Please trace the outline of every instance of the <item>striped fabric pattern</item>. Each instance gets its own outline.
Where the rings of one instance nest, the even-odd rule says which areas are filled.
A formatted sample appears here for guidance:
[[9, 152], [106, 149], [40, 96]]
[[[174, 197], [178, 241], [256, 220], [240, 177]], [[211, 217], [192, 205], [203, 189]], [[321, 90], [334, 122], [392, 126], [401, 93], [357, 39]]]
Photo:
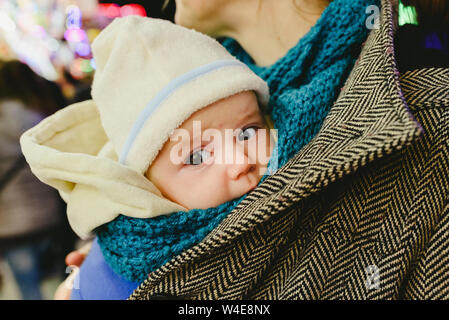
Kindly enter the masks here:
[[181, 254], [154, 272], [135, 290], [129, 299], [150, 299], [161, 295], [170, 298], [204, 299], [449, 299], [449, 70], [440, 68], [419, 69], [399, 75], [394, 58], [393, 36], [397, 26], [397, 0], [382, 0], [380, 29], [372, 29], [359, 59], [317, 136], [274, 175], [270, 177], [240, 203], [230, 215], [199, 244]]

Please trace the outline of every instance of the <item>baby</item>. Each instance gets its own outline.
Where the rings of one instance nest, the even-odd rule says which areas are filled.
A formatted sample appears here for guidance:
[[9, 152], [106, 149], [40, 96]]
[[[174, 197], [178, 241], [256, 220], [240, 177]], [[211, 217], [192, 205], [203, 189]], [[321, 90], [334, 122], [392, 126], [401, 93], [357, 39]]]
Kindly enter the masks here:
[[[175, 131], [175, 136], [180, 130], [185, 129], [182, 136], [195, 138], [194, 127], [196, 123], [202, 126], [199, 136], [194, 142], [187, 138], [183, 142], [179, 142], [172, 138], [164, 146], [147, 171], [146, 176], [161, 192], [164, 197], [177, 203], [188, 209], [207, 209], [241, 196], [256, 187], [267, 168], [271, 145], [264, 119], [260, 112], [256, 96], [253, 91], [245, 91], [218, 101], [196, 112]], [[182, 155], [178, 161], [174, 155], [178, 149], [185, 152], [185, 159]], [[214, 139], [204, 139], [209, 137], [208, 128], [214, 128], [215, 132]], [[233, 136], [225, 134], [225, 129], [232, 129]]]
[[[88, 238], [99, 227], [112, 221], [121, 215], [137, 218], [152, 218], [187, 210], [213, 208], [244, 195], [256, 187], [267, 170], [268, 161], [273, 149], [273, 140], [262, 111], [268, 100], [268, 86], [244, 65], [236, 60], [214, 39], [162, 20], [131, 16], [114, 20], [93, 42], [93, 52], [97, 67], [92, 88], [93, 99], [67, 107], [26, 132], [21, 138], [22, 150], [34, 174], [44, 182], [56, 188], [67, 203], [68, 219], [75, 232], [82, 238]], [[96, 241], [81, 270], [79, 278], [81, 289], [74, 298], [90, 298], [115, 299], [125, 298], [139, 284], [122, 278], [111, 270], [104, 260]]]

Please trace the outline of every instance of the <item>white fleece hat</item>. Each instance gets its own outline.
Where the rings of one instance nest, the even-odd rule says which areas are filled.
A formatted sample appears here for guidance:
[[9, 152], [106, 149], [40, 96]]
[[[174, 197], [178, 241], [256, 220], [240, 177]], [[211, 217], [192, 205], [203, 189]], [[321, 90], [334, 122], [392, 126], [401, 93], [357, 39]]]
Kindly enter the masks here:
[[268, 88], [265, 82], [257, 76], [245, 65], [232, 56], [216, 40], [198, 32], [176, 25], [168, 21], [134, 16], [115, 19], [94, 41], [92, 47], [96, 66], [96, 70], [92, 87], [92, 96], [99, 110], [101, 122], [108, 137], [112, 143], [121, 163], [130, 167], [144, 174], [172, 132], [196, 111], [226, 97], [243, 91], [254, 90], [262, 106], [268, 103]]

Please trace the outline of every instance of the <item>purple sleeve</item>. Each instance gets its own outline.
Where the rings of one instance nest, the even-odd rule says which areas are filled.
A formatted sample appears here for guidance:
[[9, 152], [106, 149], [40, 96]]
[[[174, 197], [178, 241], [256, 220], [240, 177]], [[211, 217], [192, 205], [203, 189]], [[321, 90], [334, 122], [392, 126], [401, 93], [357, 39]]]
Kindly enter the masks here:
[[140, 283], [128, 281], [115, 273], [105, 261], [98, 243], [97, 238], [95, 238], [93, 242], [91, 250], [80, 268], [79, 272], [75, 279], [71, 295], [71, 300], [124, 300], [137, 288]]

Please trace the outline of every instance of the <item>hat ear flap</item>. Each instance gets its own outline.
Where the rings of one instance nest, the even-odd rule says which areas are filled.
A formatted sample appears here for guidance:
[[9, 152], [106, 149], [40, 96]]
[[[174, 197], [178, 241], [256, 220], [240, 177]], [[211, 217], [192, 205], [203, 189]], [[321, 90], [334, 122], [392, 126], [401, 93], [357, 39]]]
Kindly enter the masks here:
[[[66, 153], [80, 153], [92, 155], [97, 155], [109, 140], [102, 126], [99, 113], [93, 100], [88, 100], [66, 108], [71, 109], [77, 112], [59, 112], [56, 121], [49, 122], [47, 128], [49, 137], [44, 141], [37, 141], [38, 144]], [[39, 139], [37, 135], [34, 139]]]

